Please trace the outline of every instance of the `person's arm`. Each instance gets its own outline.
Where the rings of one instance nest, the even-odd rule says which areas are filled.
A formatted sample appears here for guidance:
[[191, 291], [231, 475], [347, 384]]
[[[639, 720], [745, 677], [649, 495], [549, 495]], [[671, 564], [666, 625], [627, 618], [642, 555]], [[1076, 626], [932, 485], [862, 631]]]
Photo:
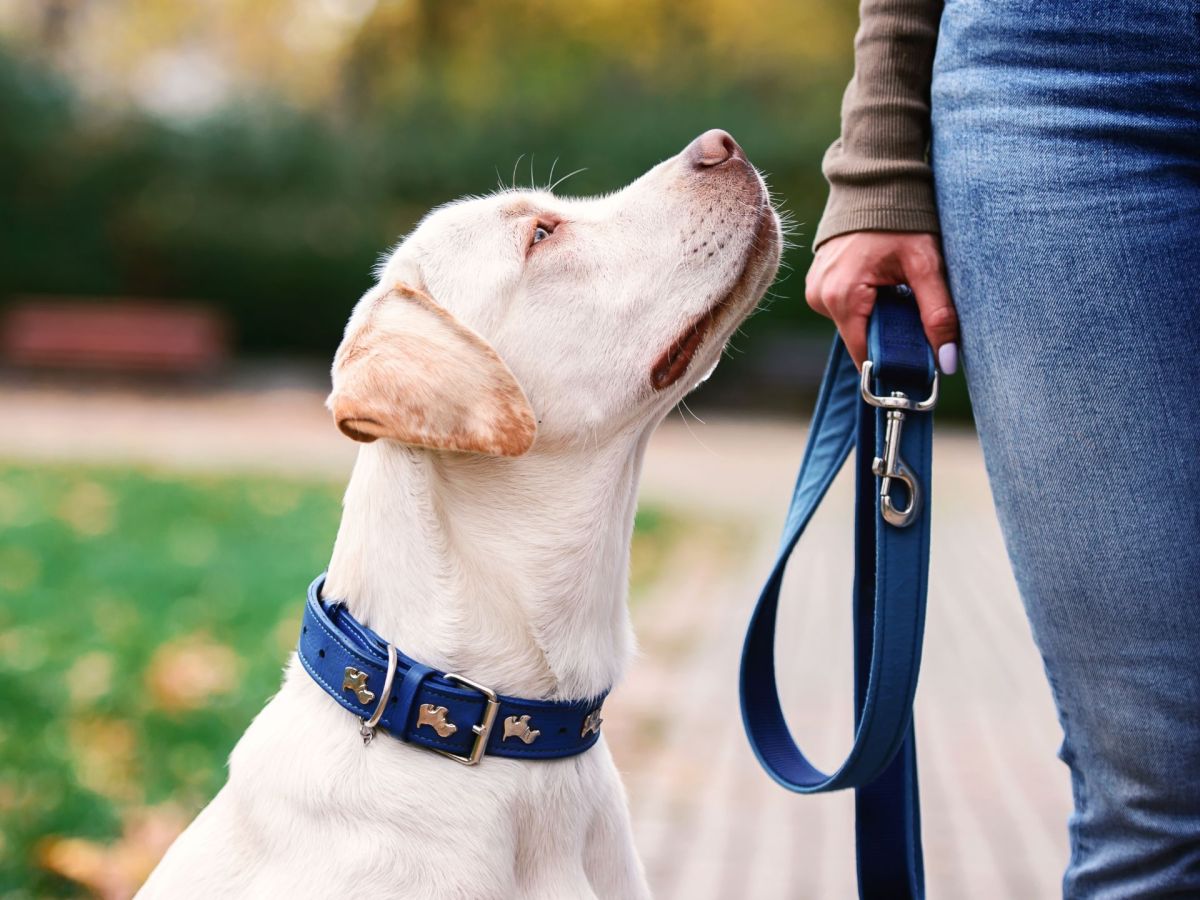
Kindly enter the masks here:
[[874, 304], [876, 285], [906, 282], [912, 286], [920, 306], [926, 333], [945, 371], [953, 371], [956, 361], [957, 320], [945, 281], [938, 237], [939, 228], [928, 150], [930, 131], [930, 83], [942, 0], [863, 0], [855, 43], [855, 72], [843, 98], [841, 136], [827, 151], [822, 168], [830, 184], [829, 200], [813, 241], [817, 254], [808, 276], [806, 294], [812, 308], [834, 319], [856, 364], [865, 359], [867, 319]]
[[855, 38], [855, 71], [843, 97], [841, 136], [827, 149], [822, 169], [830, 185], [829, 199], [814, 240], [814, 248], [840, 234], [868, 229], [938, 233], [938, 221], [928, 154], [930, 131], [930, 81], [942, 4], [939, 0], [863, 0], [860, 10], [860, 27]]

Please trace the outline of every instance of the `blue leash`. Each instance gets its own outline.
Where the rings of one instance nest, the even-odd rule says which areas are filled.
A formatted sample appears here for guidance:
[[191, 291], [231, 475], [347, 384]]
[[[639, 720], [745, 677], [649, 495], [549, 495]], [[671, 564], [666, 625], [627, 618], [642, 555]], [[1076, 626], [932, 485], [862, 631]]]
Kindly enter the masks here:
[[[836, 339], [828, 362], [776, 562], [757, 602], [744, 643], [740, 679], [743, 721], [752, 749], [767, 772], [787, 790], [808, 794], [854, 787], [856, 794], [857, 871], [861, 899], [919, 900], [925, 895], [912, 707], [920, 663], [928, 573], [932, 414], [937, 392], [936, 368], [909, 288], [880, 288], [868, 335], [869, 359], [861, 378], [840, 339]], [[854, 577], [855, 733], [853, 746], [843, 764], [832, 774], [824, 774], [807, 760], [791, 736], [781, 708], [775, 677], [775, 630], [779, 593], [788, 558], [853, 445], [857, 444]]]

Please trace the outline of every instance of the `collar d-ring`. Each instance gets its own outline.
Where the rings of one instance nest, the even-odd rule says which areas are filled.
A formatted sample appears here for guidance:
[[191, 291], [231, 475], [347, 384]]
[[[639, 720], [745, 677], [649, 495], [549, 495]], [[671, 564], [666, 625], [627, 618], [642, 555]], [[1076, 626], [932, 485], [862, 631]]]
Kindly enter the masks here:
[[398, 657], [395, 647], [389, 643], [387, 647], [388, 655], [388, 666], [383, 687], [378, 704], [369, 719], [361, 720], [360, 733], [363, 740], [364, 746], [369, 745], [374, 736], [376, 728], [385, 710], [390, 697], [392, 685], [397, 667]]

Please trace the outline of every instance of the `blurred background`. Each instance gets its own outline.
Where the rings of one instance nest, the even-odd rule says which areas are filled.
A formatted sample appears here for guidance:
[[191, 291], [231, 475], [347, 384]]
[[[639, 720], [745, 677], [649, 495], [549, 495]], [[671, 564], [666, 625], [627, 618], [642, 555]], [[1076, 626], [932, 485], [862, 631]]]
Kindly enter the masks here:
[[[580, 195], [617, 189], [712, 126], [733, 132], [797, 226], [780, 279], [712, 379], [663, 428], [651, 446], [635, 540], [632, 604], [645, 650], [605, 727], [630, 787], [638, 840], [659, 897], [843, 897], [854, 893], [847, 798], [798, 799], [774, 788], [755, 766], [739, 729], [734, 689], [737, 646], [784, 511], [831, 328], [803, 304], [803, 278], [826, 193], [819, 160], [837, 132], [840, 97], [851, 71], [856, 4], [834, 0], [570, 0], [460, 0], [0, 0], [0, 545], [0, 897], [129, 896], [174, 835], [222, 784], [227, 752], [275, 686], [294, 636], [303, 589], [328, 558], [354, 448], [334, 431], [321, 407], [330, 359], [352, 304], [370, 284], [372, 266], [430, 207], [462, 195], [570, 176], [557, 192]], [[1053, 759], [1058, 730], [1003, 555], [961, 379], [951, 379], [941, 411], [946, 523], [932, 579], [930, 631], [956, 647], [953, 658], [930, 647], [922, 745], [946, 763], [924, 778], [932, 885], [944, 896], [1053, 896], [1064, 857], [1065, 776]], [[802, 577], [784, 635], [795, 671], [787, 702], [826, 746], [827, 765], [849, 744], [848, 584], [833, 578], [815, 628]], [[665, 693], [708, 685], [687, 721], [667, 729], [655, 719]], [[848, 525], [834, 517], [813, 567], [847, 572]], [[751, 885], [737, 877], [761, 827], [771, 831]], [[1003, 787], [1020, 766], [1026, 797]], [[963, 745], [974, 747], [971, 769], [954, 762]], [[963, 588], [989, 572], [987, 594]]]
[[[0, 51], [0, 220], [8, 224], [0, 250], [0, 293], [9, 298], [37, 295], [146, 299], [218, 312], [235, 355], [327, 362], [352, 301], [369, 285], [372, 264], [431, 207], [461, 195], [568, 175], [560, 192], [586, 194], [619, 188], [714, 124], [734, 132], [800, 226], [795, 239], [804, 246], [825, 202], [819, 159], [837, 131], [837, 108], [849, 71], [855, 8], [833, 0], [760, 3], [752, 14], [732, 0], [684, 4], [611, 0], [501, 3], [412, 0], [211, 0], [189, 3], [148, 0], [7, 0]], [[733, 399], [778, 405], [796, 391], [796, 362], [785, 336], [813, 323], [802, 302], [802, 270], [778, 285], [775, 313], [751, 324], [724, 387]], [[748, 389], [755, 379], [772, 380], [775, 393]]]

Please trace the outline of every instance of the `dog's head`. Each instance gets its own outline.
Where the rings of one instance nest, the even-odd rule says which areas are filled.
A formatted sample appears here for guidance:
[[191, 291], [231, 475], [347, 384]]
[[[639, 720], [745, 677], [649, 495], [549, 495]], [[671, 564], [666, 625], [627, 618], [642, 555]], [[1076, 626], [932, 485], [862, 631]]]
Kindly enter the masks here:
[[334, 362], [329, 406], [341, 431], [360, 442], [386, 438], [417, 446], [504, 456], [521, 455], [537, 441], [547, 447], [592, 443], [663, 414], [712, 369], [730, 335], [758, 301], [777, 271], [780, 249], [780, 227], [763, 181], [730, 135], [714, 129], [619, 192], [598, 198], [560, 198], [547, 191], [510, 191], [454, 202], [430, 212], [383, 266], [381, 279], [357, 304]]

